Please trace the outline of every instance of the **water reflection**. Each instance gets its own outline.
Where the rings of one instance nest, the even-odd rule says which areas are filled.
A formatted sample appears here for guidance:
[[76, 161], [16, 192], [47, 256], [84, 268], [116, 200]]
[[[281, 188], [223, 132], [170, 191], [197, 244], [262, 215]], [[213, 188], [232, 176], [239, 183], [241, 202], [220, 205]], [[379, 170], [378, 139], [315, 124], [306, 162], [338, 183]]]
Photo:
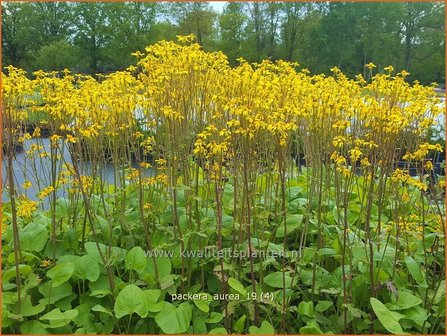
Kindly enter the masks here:
[[[37, 195], [41, 189], [51, 185], [51, 162], [49, 157], [41, 157], [38, 153], [50, 153], [50, 140], [47, 138], [34, 138], [25, 141], [23, 151], [15, 153], [15, 157], [12, 164], [14, 175], [15, 187], [18, 194], [23, 194], [32, 200], [37, 200]], [[3, 156], [2, 163], [2, 201], [6, 202], [9, 200], [7, 164], [7, 160]], [[115, 171], [113, 163], [106, 163], [101, 172], [101, 176], [102, 180], [113, 184], [115, 180]], [[56, 170], [58, 174], [62, 170], [65, 163], [72, 163], [71, 157], [67, 147], [64, 144], [58, 153], [62, 157], [57, 163]], [[78, 165], [81, 175], [91, 176], [92, 170], [92, 164], [87, 161], [79, 161]], [[68, 191], [69, 185], [62, 185], [56, 192], [58, 198], [64, 198], [68, 196]], [[155, 169], [144, 169], [144, 176], [149, 177], [155, 175]], [[36, 151], [31, 157], [27, 155], [27, 151], [31, 150], [36, 146], [42, 146], [39, 152]], [[30, 181], [33, 185], [29, 188], [25, 190], [22, 186], [25, 181]], [[138, 167], [134, 163], [133, 168]]]

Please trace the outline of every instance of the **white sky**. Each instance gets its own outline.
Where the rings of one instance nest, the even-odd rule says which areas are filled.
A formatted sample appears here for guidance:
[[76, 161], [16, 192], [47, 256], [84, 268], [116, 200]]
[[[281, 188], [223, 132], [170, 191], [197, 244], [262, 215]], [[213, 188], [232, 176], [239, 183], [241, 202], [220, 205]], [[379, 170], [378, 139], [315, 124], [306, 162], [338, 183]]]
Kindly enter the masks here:
[[213, 9], [219, 13], [221, 13], [226, 3], [226, 1], [209, 1], [209, 2], [213, 8]]

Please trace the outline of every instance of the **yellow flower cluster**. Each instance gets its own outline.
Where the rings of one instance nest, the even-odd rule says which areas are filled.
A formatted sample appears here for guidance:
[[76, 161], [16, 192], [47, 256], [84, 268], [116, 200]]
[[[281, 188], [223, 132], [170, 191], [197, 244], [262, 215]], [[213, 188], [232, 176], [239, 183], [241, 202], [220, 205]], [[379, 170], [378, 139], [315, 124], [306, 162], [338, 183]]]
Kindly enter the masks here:
[[[107, 75], [96, 77], [72, 74], [68, 71], [47, 73], [40, 71], [34, 73], [35, 78], [30, 81], [22, 70], [9, 67], [3, 77], [3, 92], [5, 108], [13, 113], [14, 124], [18, 124], [32, 111], [43, 112], [53, 133], [50, 138], [54, 145], [63, 140], [71, 147], [93, 146], [96, 151], [90, 153], [94, 156], [109, 149], [112, 154], [124, 156], [128, 147], [155, 153], [156, 168], [166, 170], [166, 181], [172, 184], [179, 172], [193, 171], [190, 166], [199, 163], [215, 176], [230, 164], [239, 173], [249, 164], [259, 171], [270, 169], [277, 171], [295, 148], [306, 156], [306, 165], [313, 169], [323, 163], [334, 167], [345, 176], [352, 176], [353, 168], [360, 168], [366, 179], [373, 179], [378, 172], [391, 172], [392, 182], [404, 182], [422, 190], [428, 189], [423, 182], [409, 177], [408, 173], [399, 169], [393, 170], [393, 162], [402, 159], [422, 162], [426, 171], [433, 169], [433, 164], [427, 157], [431, 151], [442, 151], [441, 145], [427, 142], [431, 127], [442, 111], [433, 88], [405, 81], [406, 71], [395, 74], [392, 67], [385, 68], [385, 73], [372, 74], [376, 66], [370, 62], [366, 67], [370, 73], [367, 80], [360, 75], [351, 80], [334, 66], [331, 75], [311, 75], [306, 69], [299, 71], [296, 63], [266, 60], [253, 65], [241, 59], [236, 67], [231, 67], [223, 52], [205, 52], [193, 40], [193, 36], [179, 36], [178, 43], [162, 41], [134, 54], [137, 58], [136, 66]], [[32, 145], [27, 155], [49, 156], [39, 145]], [[93, 181], [86, 176], [81, 176], [84, 191], [92, 190]], [[48, 187], [39, 192], [39, 198], [46, 198], [53, 190]], [[138, 170], [134, 169], [126, 176], [130, 180], [137, 180]], [[145, 184], [159, 183], [158, 178], [142, 179]], [[68, 183], [68, 176], [62, 176], [60, 183]], [[34, 105], [31, 109], [24, 109], [25, 104]], [[150, 165], [142, 162], [141, 167], [147, 169]], [[78, 188], [78, 182], [74, 178], [73, 187]], [[33, 136], [38, 136], [40, 130], [36, 128]], [[21, 136], [23, 140], [30, 138], [30, 134]]]
[[17, 216], [23, 218], [30, 218], [35, 211], [36, 211], [38, 206], [38, 202], [34, 201], [28, 199], [22, 195], [19, 199], [19, 200], [17, 208]]
[[44, 188], [38, 193], [37, 197], [40, 199], [43, 199], [47, 197], [52, 193], [54, 192], [54, 188], [53, 186], [49, 186]]

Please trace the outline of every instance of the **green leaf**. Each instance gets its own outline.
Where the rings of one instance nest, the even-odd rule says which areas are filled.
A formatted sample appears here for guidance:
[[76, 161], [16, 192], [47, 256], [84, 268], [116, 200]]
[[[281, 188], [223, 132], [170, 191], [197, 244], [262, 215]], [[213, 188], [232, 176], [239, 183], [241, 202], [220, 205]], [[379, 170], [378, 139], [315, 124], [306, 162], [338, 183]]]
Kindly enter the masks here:
[[374, 311], [374, 312], [385, 329], [394, 334], [402, 334], [403, 332], [401, 325], [399, 324], [399, 320], [405, 317], [405, 316], [395, 312], [391, 312], [382, 302], [374, 298], [370, 298], [370, 303]]
[[193, 328], [193, 334], [197, 335], [201, 334], [205, 334], [208, 332], [207, 327], [205, 323], [205, 319], [200, 312], [197, 314], [194, 313], [192, 320]]
[[333, 302], [331, 301], [318, 301], [317, 305], [315, 307], [315, 311], [319, 312], [323, 312], [330, 308], [333, 304]]
[[212, 298], [210, 294], [206, 293], [198, 293], [202, 299], [206, 294], [207, 299], [205, 300], [194, 300], [194, 304], [202, 311], [206, 313], [210, 312], [209, 311], [209, 306], [212, 301]]
[[[87, 242], [83, 245], [88, 255], [92, 257], [96, 261], [100, 264], [104, 265], [105, 264], [100, 254], [106, 259], [106, 264], [110, 265], [114, 265], [122, 261], [125, 256], [127, 251], [121, 248], [117, 247], [113, 247], [109, 248], [109, 246], [99, 243], [98, 244], [94, 242]], [[99, 251], [98, 249], [99, 246]]]
[[[14, 266], [10, 268], [3, 272], [2, 277], [2, 281], [4, 286], [8, 281], [16, 276], [16, 267]], [[21, 264], [17, 266], [20, 275], [28, 275], [30, 272], [31, 274], [32, 269], [29, 265], [25, 265]]]
[[305, 326], [300, 328], [299, 330], [299, 334], [308, 334], [310, 335], [323, 334], [323, 332], [318, 326], [314, 325], [307, 325]]
[[428, 319], [428, 315], [426, 310], [419, 306], [415, 306], [405, 311], [405, 319], [413, 322], [420, 327], [422, 327], [427, 319]]
[[322, 248], [318, 250], [318, 254], [321, 256], [328, 255], [334, 255], [336, 254], [336, 250], [332, 248]]
[[[286, 223], [287, 235], [291, 234], [292, 233], [299, 228], [300, 228], [304, 217], [302, 214], [288, 214], [286, 218]], [[281, 224], [277, 227], [276, 236], [278, 238], [283, 238], [284, 236], [284, 226], [285, 225]]]
[[149, 290], [143, 290], [143, 294], [145, 297], [146, 301], [152, 303], [156, 303], [159, 299], [161, 295], [161, 291], [159, 290], [147, 289]]
[[51, 279], [52, 279], [52, 287], [57, 287], [68, 281], [73, 274], [75, 269], [75, 267], [74, 263], [70, 262], [64, 262], [66, 263], [62, 263], [55, 266], [47, 272], [47, 276]]
[[228, 280], [228, 285], [239, 293], [244, 296], [246, 295], [246, 291], [243, 285], [236, 279], [232, 277], [231, 276]]
[[311, 318], [315, 316], [314, 311], [314, 305], [312, 301], [307, 302], [301, 301], [298, 306], [297, 311], [300, 316], [304, 316], [303, 315]]
[[164, 306], [165, 302], [158, 302], [159, 299], [161, 295], [161, 291], [159, 290], [143, 290], [143, 295], [145, 302], [148, 311], [153, 313], [161, 311]]
[[89, 280], [91, 283], [97, 280], [100, 274], [100, 269], [98, 264], [93, 258], [88, 255], [85, 255], [77, 259], [74, 263], [75, 269], [73, 275], [78, 278], [82, 280]]
[[223, 319], [223, 315], [220, 313], [216, 312], [212, 312], [210, 315], [210, 316], [206, 321], [206, 323], [212, 324], [213, 323], [218, 323]]
[[172, 269], [172, 265], [170, 259], [166, 257], [160, 257], [155, 259], [151, 258], [148, 259], [145, 269], [142, 272], [138, 273], [138, 277], [143, 280], [149, 284], [154, 284], [156, 281], [154, 264], [158, 265], [157, 266], [158, 278], [158, 282], [160, 282], [164, 279], [171, 274]]
[[48, 332], [44, 329], [48, 326], [38, 321], [34, 320], [35, 321], [28, 321], [21, 323], [20, 330], [22, 334], [29, 335], [44, 334], [48, 334]]
[[221, 327], [217, 327], [219, 328], [215, 328], [211, 330], [208, 334], [213, 335], [226, 335], [228, 334], [225, 328]]
[[273, 326], [267, 321], [263, 321], [260, 327], [252, 326], [249, 327], [249, 333], [253, 335], [253, 334], [264, 335], [271, 335], [275, 334], [275, 332]]
[[[390, 304], [387, 304], [387, 307], [392, 310], [401, 310], [410, 308], [418, 305], [422, 303], [422, 299], [411, 294], [407, 292], [401, 291], [399, 289], [398, 293], [398, 297], [397, 301]], [[391, 297], [394, 298], [394, 295]]]
[[405, 259], [405, 263], [410, 273], [414, 279], [419, 285], [420, 287], [424, 288], [428, 288], [428, 284], [427, 283], [424, 275], [421, 271], [421, 269], [419, 265], [411, 256], [407, 256]]
[[62, 327], [67, 325], [78, 315], [78, 311], [74, 309], [72, 310], [68, 310], [64, 312], [61, 312], [59, 308], [56, 308], [39, 318], [41, 320], [48, 320], [50, 323], [50, 327], [55, 328]]
[[40, 313], [45, 310], [46, 305], [44, 302], [40, 302], [40, 303], [34, 306], [32, 305], [30, 296], [27, 296], [21, 303], [21, 307], [20, 314], [25, 317], [32, 316], [34, 316]]
[[116, 299], [114, 307], [115, 317], [120, 318], [126, 315], [131, 315], [135, 313], [143, 318], [147, 316], [147, 309], [143, 292], [140, 288], [133, 284], [128, 284], [121, 290]]
[[145, 269], [147, 263], [147, 259], [145, 254], [142, 248], [138, 246], [132, 248], [127, 254], [125, 258], [125, 265], [126, 269], [131, 270], [133, 270], [139, 273], [143, 272]]
[[192, 310], [190, 304], [186, 302], [182, 302], [178, 307], [176, 307], [170, 303], [166, 303], [164, 307], [155, 317], [155, 321], [164, 333], [169, 334], [173, 334], [186, 333], [190, 325], [192, 314]]
[[40, 302], [44, 302], [46, 304], [52, 304], [61, 299], [69, 296], [73, 293], [71, 285], [69, 283], [65, 283], [60, 286], [53, 288], [51, 286], [51, 282], [47, 282], [45, 283], [39, 287], [39, 292], [45, 297], [40, 300]]
[[[264, 283], [272, 287], [277, 288], [283, 288], [283, 273], [281, 272], [275, 272], [267, 275], [264, 279]], [[285, 287], [289, 289], [292, 285], [292, 279], [289, 274], [290, 273], [286, 272], [285, 277]]]
[[97, 304], [91, 308], [92, 311], [101, 312], [111, 316], [113, 316], [113, 314], [111, 310], [101, 305]]
[[19, 234], [21, 247], [24, 251], [40, 251], [44, 248], [49, 236], [48, 231], [45, 225], [34, 222], [32, 222], [20, 230]]
[[245, 322], [247, 318], [248, 317], [244, 314], [237, 320], [234, 326], [234, 331], [235, 329], [236, 333], [241, 334], [243, 333], [245, 325]]

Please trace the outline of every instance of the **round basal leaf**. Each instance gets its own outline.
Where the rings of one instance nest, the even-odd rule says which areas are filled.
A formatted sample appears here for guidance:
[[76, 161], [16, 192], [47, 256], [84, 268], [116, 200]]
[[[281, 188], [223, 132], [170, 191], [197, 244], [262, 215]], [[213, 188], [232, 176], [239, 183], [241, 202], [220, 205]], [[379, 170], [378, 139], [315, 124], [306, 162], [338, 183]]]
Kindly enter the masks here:
[[155, 321], [164, 333], [169, 334], [176, 334], [185, 333], [188, 329], [190, 325], [192, 314], [192, 310], [190, 304], [185, 302], [176, 307], [170, 303], [166, 303], [164, 307], [155, 317]]
[[[281, 272], [275, 272], [267, 275], [264, 279], [264, 283], [272, 287], [277, 288], [283, 288], [283, 273]], [[286, 273], [285, 276], [285, 286], [286, 288], [290, 288], [292, 284], [292, 279], [288, 273]]]
[[242, 315], [236, 322], [234, 326], [234, 331], [235, 329], [236, 333], [241, 334], [243, 333], [245, 326], [245, 322], [247, 318], [247, 316], [246, 315]]
[[395, 312], [391, 312], [382, 302], [374, 298], [370, 298], [370, 302], [374, 312], [385, 329], [394, 334], [402, 334], [403, 332], [401, 325], [399, 324], [399, 320], [405, 317], [405, 316]]
[[106, 314], [110, 316], [113, 316], [113, 314], [111, 310], [101, 305], [97, 304], [91, 308], [92, 311], [101, 312]]
[[[400, 290], [396, 293], [398, 293], [398, 299], [396, 300], [394, 299], [395, 302], [391, 303], [392, 304], [387, 304], [387, 307], [392, 310], [401, 310], [410, 308], [418, 305], [422, 303], [422, 299], [411, 294], [407, 292], [401, 291]], [[394, 298], [394, 295], [391, 297]]]
[[121, 290], [116, 299], [114, 307], [115, 316], [118, 318], [136, 313], [142, 318], [146, 317], [147, 313], [147, 309], [143, 292], [140, 288], [133, 284], [128, 284]]
[[273, 326], [267, 321], [263, 321], [260, 327], [252, 326], [249, 327], [249, 333], [253, 335], [253, 334], [264, 335], [271, 335], [275, 334], [275, 332]]
[[32, 222], [19, 231], [20, 242], [22, 250], [27, 251], [40, 251], [44, 248], [49, 236], [48, 231], [45, 225], [34, 222]]
[[317, 305], [315, 307], [315, 311], [319, 312], [323, 312], [330, 308], [333, 304], [333, 302], [331, 301], [318, 301]]
[[50, 322], [50, 326], [53, 328], [57, 328], [62, 327], [67, 325], [78, 315], [78, 311], [73, 309], [72, 310], [68, 310], [64, 312], [61, 312], [59, 308], [56, 308], [39, 318], [41, 320], [47, 320]]
[[[3, 286], [16, 276], [16, 266], [13, 266], [8, 269], [2, 273], [2, 280]], [[32, 269], [29, 265], [19, 264], [21, 265], [17, 265], [18, 270], [19, 274], [26, 276], [30, 273], [31, 273]]]
[[246, 291], [243, 285], [236, 279], [232, 277], [231, 276], [228, 280], [228, 285], [239, 293], [244, 296], [246, 295]]
[[303, 301], [299, 303], [297, 310], [299, 316], [306, 316], [311, 318], [315, 317], [314, 310], [314, 305], [312, 301], [306, 302]]
[[31, 301], [31, 297], [27, 295], [25, 299], [21, 301], [20, 314], [25, 317], [32, 316], [34, 316], [40, 313], [45, 310], [46, 305], [44, 302], [40, 302], [40, 303], [34, 306], [32, 305]]
[[415, 280], [419, 285], [419, 286], [423, 288], [427, 288], [428, 286], [424, 274], [423, 274], [419, 265], [412, 257], [408, 256], [405, 259], [405, 263], [410, 273]]
[[61, 299], [69, 296], [73, 293], [71, 285], [69, 283], [65, 283], [60, 286], [56, 287], [51, 287], [51, 282], [46, 282], [38, 288], [39, 292], [45, 297], [40, 300], [40, 302], [43, 302], [48, 305], [48, 304], [52, 304]]
[[215, 328], [211, 330], [210, 331], [208, 334], [213, 335], [226, 335], [228, 334], [225, 328], [221, 327], [217, 327], [219, 328]]
[[[297, 229], [301, 227], [302, 221], [304, 217], [303, 215], [299, 214], [288, 214], [286, 218], [286, 225], [287, 235], [291, 234], [292, 233]], [[277, 229], [276, 234], [277, 238], [283, 238], [284, 236], [284, 224], [280, 224]]]
[[143, 296], [145, 301], [146, 307], [149, 312], [155, 313], [161, 311], [164, 306], [165, 302], [164, 301], [158, 302], [159, 299], [161, 295], [161, 291], [159, 290], [143, 290]]
[[48, 326], [38, 321], [34, 320], [35, 321], [29, 321], [23, 322], [20, 326], [20, 330], [22, 334], [28, 335], [45, 334], [49, 334], [47, 333], [49, 332], [44, 329]]
[[156, 280], [155, 263], [157, 266], [158, 278], [158, 282], [160, 282], [164, 279], [168, 279], [167, 277], [171, 274], [172, 268], [171, 260], [167, 257], [163, 257], [153, 258], [151, 257], [147, 259], [147, 263], [145, 268], [142, 272], [138, 273], [139, 279], [143, 280], [149, 284], [155, 284]]
[[133, 270], [139, 273], [143, 272], [145, 268], [147, 263], [147, 259], [145, 254], [142, 248], [138, 246], [132, 248], [127, 254], [125, 258], [125, 265], [126, 269], [131, 270]]
[[68, 281], [73, 274], [75, 268], [74, 263], [70, 262], [64, 262], [66, 263], [62, 263], [55, 266], [47, 272], [47, 276], [51, 279], [52, 279], [52, 287], [56, 287], [59, 286]]
[[220, 313], [216, 312], [212, 312], [210, 315], [210, 316], [206, 321], [206, 323], [212, 324], [213, 323], [218, 323], [223, 319], [223, 315]]
[[430, 323], [427, 323], [428, 315], [426, 310], [419, 306], [415, 306], [405, 311], [405, 319], [413, 322], [419, 326], [420, 327], [422, 327], [425, 323], [426, 325]]
[[85, 255], [75, 260], [74, 265], [75, 263], [75, 269], [73, 275], [78, 278], [82, 280], [89, 280], [91, 283], [97, 280], [100, 274], [100, 269], [98, 264], [93, 258], [88, 255]]
[[323, 333], [319, 327], [314, 325], [308, 325], [299, 329], [299, 334], [305, 335], [306, 334], [310, 335], [323, 334]]
[[211, 295], [207, 293], [198, 293], [199, 296], [200, 294], [200, 298], [206, 296], [206, 300], [201, 299], [199, 300], [194, 300], [194, 304], [202, 311], [206, 313], [208, 313], [210, 309], [209, 308], [210, 302], [211, 304], [212, 299]]
[[109, 248], [109, 246], [99, 243], [91, 242], [87, 242], [83, 245], [88, 255], [92, 257], [96, 261], [100, 264], [104, 265], [105, 264], [102, 258], [103, 257], [106, 259], [106, 264], [111, 265], [115, 265], [123, 260], [127, 252], [127, 251], [121, 248], [117, 247], [113, 247]]

